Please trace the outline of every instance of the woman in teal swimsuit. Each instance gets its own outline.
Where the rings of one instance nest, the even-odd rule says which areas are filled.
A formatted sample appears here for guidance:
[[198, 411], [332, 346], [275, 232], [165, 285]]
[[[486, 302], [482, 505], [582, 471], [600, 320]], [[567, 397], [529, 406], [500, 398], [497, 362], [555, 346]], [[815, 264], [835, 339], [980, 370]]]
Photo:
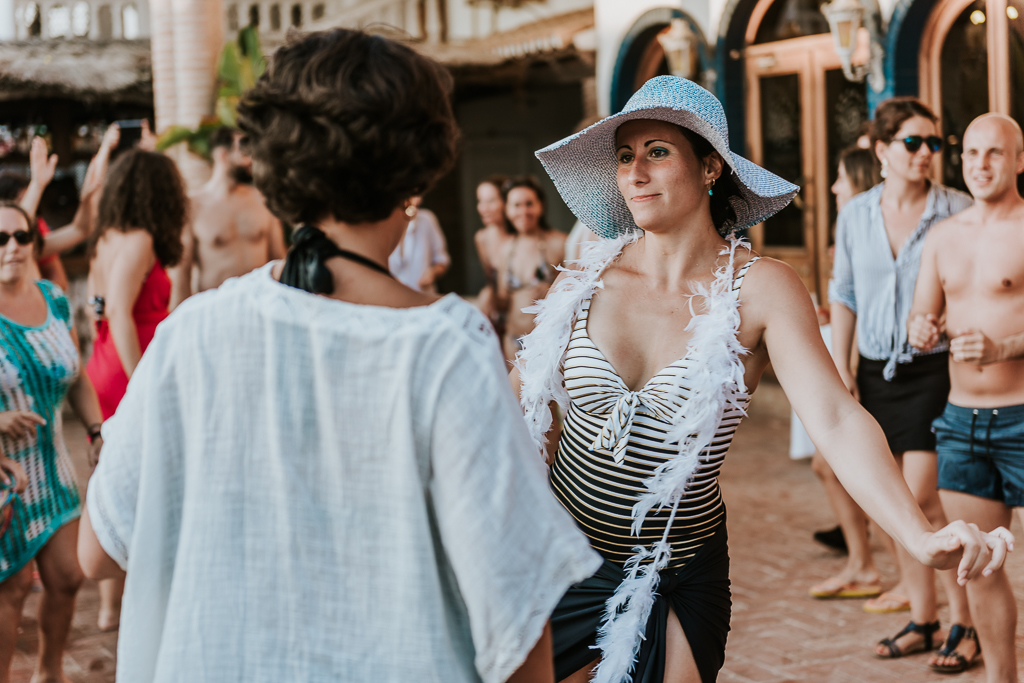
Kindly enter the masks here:
[[9, 505], [13, 514], [8, 528], [0, 536], [0, 681], [6, 681], [14, 651], [23, 605], [32, 584], [32, 559], [36, 560], [44, 589], [39, 618], [41, 640], [37, 676], [44, 680], [65, 680], [60, 665], [74, 609], [75, 596], [83, 577], [77, 558], [77, 531], [81, 500], [70, 459], [63, 437], [61, 409], [65, 396], [88, 429], [93, 463], [102, 444], [98, 431], [102, 420], [97, 396], [87, 377], [79, 371], [78, 345], [68, 301], [58, 287], [47, 281], [30, 279], [27, 269], [42, 241], [37, 226], [18, 206], [0, 203], [0, 467], [4, 472], [0, 485], [18, 492]]

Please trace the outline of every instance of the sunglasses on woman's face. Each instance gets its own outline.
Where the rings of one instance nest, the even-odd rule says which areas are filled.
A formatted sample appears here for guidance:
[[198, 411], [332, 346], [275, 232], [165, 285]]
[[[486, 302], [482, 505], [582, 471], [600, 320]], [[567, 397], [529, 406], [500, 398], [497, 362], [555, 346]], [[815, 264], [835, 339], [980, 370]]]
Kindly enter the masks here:
[[0, 248], [6, 247], [11, 238], [13, 237], [17, 244], [24, 246], [32, 243], [33, 237], [30, 232], [23, 230], [18, 230], [12, 233], [4, 232], [0, 231]]
[[932, 153], [937, 153], [942, 149], [943, 143], [941, 138], [935, 135], [929, 136], [912, 135], [906, 137], [901, 140], [908, 152], [915, 153], [921, 148], [922, 144], [926, 144]]

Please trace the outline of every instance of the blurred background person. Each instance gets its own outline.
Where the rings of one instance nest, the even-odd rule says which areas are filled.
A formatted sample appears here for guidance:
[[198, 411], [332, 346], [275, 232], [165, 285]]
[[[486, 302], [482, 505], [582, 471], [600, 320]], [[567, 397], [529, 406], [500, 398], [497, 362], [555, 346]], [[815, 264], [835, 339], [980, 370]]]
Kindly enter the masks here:
[[502, 188], [506, 217], [516, 232], [505, 246], [498, 262], [496, 300], [497, 308], [504, 312], [506, 321], [503, 349], [507, 360], [511, 361], [520, 347], [519, 339], [532, 331], [534, 326], [534, 314], [523, 313], [522, 309], [545, 297], [558, 272], [556, 268], [564, 262], [566, 235], [552, 228], [545, 217], [545, 195], [537, 180], [531, 176], [522, 176], [508, 181]]
[[251, 159], [241, 148], [242, 133], [236, 129], [223, 126], [213, 134], [210, 142], [213, 165], [211, 178], [191, 196], [191, 220], [183, 236], [184, 250], [181, 263], [170, 271], [173, 283], [172, 308], [193, 293], [193, 283], [198, 291], [216, 288], [229, 278], [245, 274], [271, 261], [285, 257], [285, 244], [282, 223], [269, 211], [262, 195], [253, 185]]
[[502, 187], [507, 180], [505, 176], [495, 175], [487, 178], [480, 182], [476, 189], [477, 208], [483, 227], [475, 233], [474, 240], [478, 256], [484, 273], [485, 283], [476, 300], [477, 307], [491, 320], [500, 339], [504, 334], [505, 321], [503, 312], [496, 305], [496, 297], [498, 264], [515, 231], [505, 216], [505, 206], [501, 191]]
[[407, 286], [418, 291], [429, 293], [436, 293], [436, 282], [448, 269], [450, 262], [445, 239], [438, 220], [433, 212], [421, 207], [422, 197], [412, 197], [405, 213], [409, 220], [408, 226], [402, 240], [389, 257], [389, 269], [398, 280]]
[[90, 455], [93, 463], [103, 443], [99, 435], [102, 417], [95, 392], [87, 375], [80, 373], [78, 343], [68, 301], [56, 286], [35, 276], [33, 260], [41, 244], [41, 235], [29, 215], [18, 204], [0, 203], [0, 450], [3, 469], [14, 474], [17, 497], [13, 502], [10, 526], [0, 534], [0, 681], [7, 681], [25, 601], [32, 585], [34, 559], [44, 588], [39, 613], [39, 658], [34, 681], [66, 681], [62, 669], [62, 658], [74, 611], [75, 597], [83, 577], [77, 558], [77, 533], [81, 504], [76, 477], [63, 436], [62, 408], [65, 397], [86, 428], [91, 442]]
[[[157, 325], [168, 316], [171, 293], [171, 282], [165, 269], [176, 266], [183, 256], [182, 233], [188, 215], [188, 203], [183, 181], [174, 162], [162, 154], [134, 149], [121, 155], [111, 166], [100, 198], [96, 229], [90, 239], [90, 267], [88, 279], [88, 295], [96, 316], [94, 349], [86, 370], [98, 394], [103, 420], [115, 414], [130, 378], [154, 335]], [[123, 580], [111, 579], [100, 582], [101, 604], [97, 623], [102, 630], [110, 630], [118, 626]]]
[[[886, 100], [877, 107], [871, 132], [872, 148], [881, 165], [882, 183], [848, 201], [838, 220], [833, 277], [828, 290], [832, 304], [833, 357], [844, 383], [882, 428], [892, 452], [912, 493], [934, 529], [947, 524], [937, 491], [936, 442], [931, 423], [943, 412], [949, 391], [948, 342], [937, 345], [933, 352], [921, 353], [907, 344], [907, 320], [911, 307], [925, 237], [934, 224], [970, 206], [970, 196], [929, 180], [934, 155], [942, 149], [934, 113], [921, 101], [906, 96]], [[911, 621], [904, 629], [878, 643], [873, 652], [880, 658], [895, 658], [934, 648], [940, 635], [934, 570], [921, 564], [902, 548], [897, 549], [902, 585], [910, 602]], [[953, 572], [939, 572], [949, 603], [952, 623], [972, 626], [964, 588], [958, 585]], [[969, 660], [975, 658], [974, 641], [965, 640], [957, 651]], [[852, 369], [851, 356], [855, 331], [859, 356], [856, 374]], [[875, 577], [866, 574], [857, 580], [868, 581]]]
[[[867, 517], [845, 490], [824, 458], [815, 448], [797, 416], [793, 412], [791, 426], [791, 457], [812, 457], [812, 469], [822, 482], [839, 525], [831, 530], [815, 532], [814, 538], [825, 545], [848, 552], [847, 564], [840, 573], [812, 587], [809, 594], [817, 598], [856, 598], [873, 597], [881, 593], [880, 577], [871, 552], [867, 531]], [[841, 212], [851, 198], [874, 187], [881, 179], [877, 162], [870, 150], [852, 146], [841, 153], [838, 166], [837, 179], [831, 188], [836, 200], [837, 214]], [[822, 337], [831, 352], [831, 327], [828, 306], [819, 306], [817, 310]], [[830, 257], [834, 256], [834, 247], [830, 247]]]

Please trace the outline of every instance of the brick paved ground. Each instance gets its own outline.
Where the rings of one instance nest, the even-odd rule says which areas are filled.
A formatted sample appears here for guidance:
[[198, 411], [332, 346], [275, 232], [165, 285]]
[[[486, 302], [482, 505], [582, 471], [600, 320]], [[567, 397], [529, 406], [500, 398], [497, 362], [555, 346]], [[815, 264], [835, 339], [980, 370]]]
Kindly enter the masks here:
[[[725, 667], [719, 680], [724, 683], [781, 683], [792, 681], [839, 683], [875, 681], [979, 683], [985, 679], [982, 666], [955, 678], [927, 671], [924, 654], [897, 661], [878, 661], [870, 655], [870, 646], [882, 636], [894, 634], [907, 622], [907, 614], [873, 615], [862, 612], [862, 601], [816, 601], [806, 596], [808, 587], [840, 569], [844, 559], [810, 541], [811, 531], [835, 525], [823, 492], [806, 461], [794, 462], [788, 459], [788, 405], [777, 386], [766, 385], [756, 394], [751, 417], [740, 430], [723, 472], [723, 486], [728, 507], [734, 602], [734, 614]], [[113, 683], [117, 634], [102, 634], [95, 627], [98, 599], [95, 583], [88, 582], [80, 593], [66, 665], [67, 676], [76, 683]], [[36, 622], [39, 594], [33, 594], [26, 607], [11, 683], [29, 683], [37, 649]], [[68, 421], [67, 437], [83, 483], [89, 471], [84, 461], [84, 435], [73, 419]], [[1024, 551], [1018, 551], [1007, 564], [1018, 596], [1024, 597]], [[879, 565], [888, 586], [894, 578], [894, 563], [888, 554], [879, 553]], [[1024, 632], [1018, 629], [1018, 648], [1024, 648]], [[1014, 527], [1017, 538], [1024, 538], [1019, 526]], [[948, 624], [948, 614], [942, 610], [943, 623]]]

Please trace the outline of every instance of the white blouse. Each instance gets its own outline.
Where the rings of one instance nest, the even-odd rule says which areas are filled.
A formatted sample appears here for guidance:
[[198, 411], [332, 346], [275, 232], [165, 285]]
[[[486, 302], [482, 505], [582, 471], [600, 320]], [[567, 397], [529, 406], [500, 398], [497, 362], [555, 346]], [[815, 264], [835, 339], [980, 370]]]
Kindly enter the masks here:
[[102, 547], [128, 572], [118, 649], [117, 681], [268, 682], [292, 681], [417, 682], [503, 681], [523, 662], [565, 589], [595, 573], [602, 561], [554, 498], [512, 392], [492, 328], [476, 309], [452, 294], [425, 308], [395, 309], [350, 304], [300, 291], [273, 281], [269, 266], [184, 302], [161, 326], [138, 367], [117, 413], [103, 427], [105, 446], [88, 491], [88, 511]]

